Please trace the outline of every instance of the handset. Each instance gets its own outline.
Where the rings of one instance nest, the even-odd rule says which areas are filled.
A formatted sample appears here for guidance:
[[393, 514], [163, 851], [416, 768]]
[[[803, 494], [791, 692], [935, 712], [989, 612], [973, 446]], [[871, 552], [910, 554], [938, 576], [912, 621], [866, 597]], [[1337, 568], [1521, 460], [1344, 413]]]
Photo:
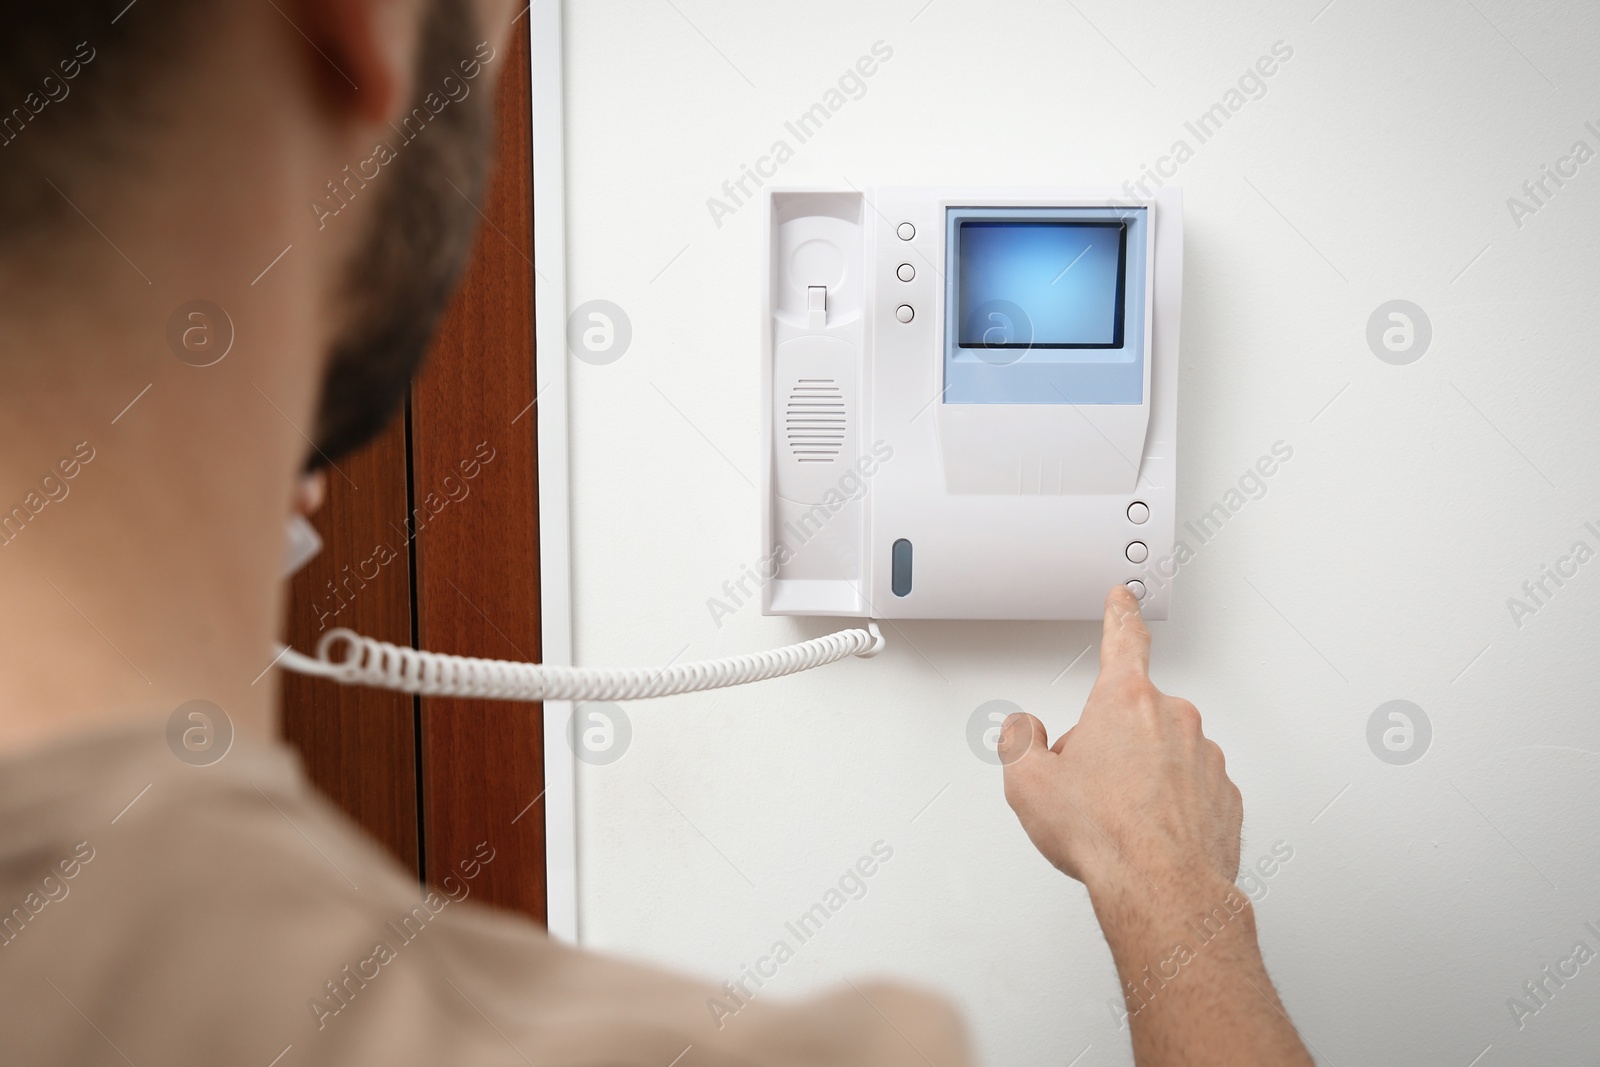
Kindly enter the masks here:
[[282, 575], [287, 580], [309, 563], [323, 549], [323, 541], [313, 525], [303, 515], [293, 514], [287, 522], [285, 554]]

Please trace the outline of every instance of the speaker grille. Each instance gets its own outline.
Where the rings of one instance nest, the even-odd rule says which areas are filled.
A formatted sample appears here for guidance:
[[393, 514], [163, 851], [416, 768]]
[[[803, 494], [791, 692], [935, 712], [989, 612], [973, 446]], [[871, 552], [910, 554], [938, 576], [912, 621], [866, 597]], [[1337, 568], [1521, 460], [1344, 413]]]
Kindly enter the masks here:
[[847, 414], [843, 394], [836, 380], [832, 378], [802, 378], [797, 380], [789, 396], [786, 409], [785, 430], [792, 455], [801, 463], [833, 463], [839, 454], [845, 440]]

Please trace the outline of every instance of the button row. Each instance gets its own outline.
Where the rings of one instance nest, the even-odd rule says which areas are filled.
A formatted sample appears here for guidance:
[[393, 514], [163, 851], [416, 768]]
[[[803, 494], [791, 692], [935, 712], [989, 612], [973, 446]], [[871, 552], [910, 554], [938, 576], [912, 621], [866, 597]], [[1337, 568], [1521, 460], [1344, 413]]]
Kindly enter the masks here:
[[[902, 222], [896, 229], [897, 236], [904, 241], [910, 241], [916, 236], [916, 230], [914, 225], [908, 222]], [[913, 307], [908, 304], [902, 304], [896, 310], [895, 315], [897, 320], [902, 323], [910, 323], [914, 318], [915, 313]], [[910, 263], [901, 263], [896, 271], [896, 276], [903, 282], [911, 282], [915, 276], [915, 269]]]
[[[1125, 557], [1130, 563], [1139, 564], [1145, 562], [1149, 556], [1148, 546], [1142, 541], [1134, 540], [1125, 547]], [[1126, 513], [1130, 522], [1136, 525], [1141, 525], [1147, 522], [1150, 515], [1148, 505], [1140, 501], [1135, 501], [1129, 505]], [[1132, 579], [1124, 583], [1140, 602], [1145, 598], [1147, 591], [1145, 584], [1140, 579]]]

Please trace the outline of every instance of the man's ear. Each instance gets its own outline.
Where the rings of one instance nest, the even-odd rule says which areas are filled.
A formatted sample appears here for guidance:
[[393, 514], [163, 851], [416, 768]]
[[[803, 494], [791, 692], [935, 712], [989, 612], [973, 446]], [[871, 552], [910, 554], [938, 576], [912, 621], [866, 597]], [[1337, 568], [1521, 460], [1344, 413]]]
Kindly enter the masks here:
[[426, 0], [281, 0], [281, 10], [308, 45], [308, 61], [317, 73], [330, 102], [359, 119], [376, 124], [390, 122], [403, 108], [409, 96]]

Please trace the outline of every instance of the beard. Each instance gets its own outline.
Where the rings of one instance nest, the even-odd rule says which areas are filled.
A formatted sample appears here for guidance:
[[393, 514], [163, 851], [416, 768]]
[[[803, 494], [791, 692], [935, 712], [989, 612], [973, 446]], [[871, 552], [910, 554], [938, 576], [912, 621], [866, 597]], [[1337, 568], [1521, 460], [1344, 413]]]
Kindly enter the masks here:
[[[486, 185], [491, 145], [492, 111], [489, 85], [472, 85], [457, 65], [474, 58], [476, 35], [467, 0], [435, 0], [425, 20], [415, 81], [417, 102], [404, 119], [418, 118], [390, 144], [393, 155], [373, 182], [378, 185], [375, 211], [341, 285], [342, 304], [349, 310], [332, 346], [324, 376], [308, 470], [323, 468], [376, 437], [403, 403], [412, 378], [422, 366], [439, 319], [464, 270], [477, 228], [477, 203]], [[469, 90], [434, 113], [420, 103], [428, 94], [446, 100], [446, 79]]]

